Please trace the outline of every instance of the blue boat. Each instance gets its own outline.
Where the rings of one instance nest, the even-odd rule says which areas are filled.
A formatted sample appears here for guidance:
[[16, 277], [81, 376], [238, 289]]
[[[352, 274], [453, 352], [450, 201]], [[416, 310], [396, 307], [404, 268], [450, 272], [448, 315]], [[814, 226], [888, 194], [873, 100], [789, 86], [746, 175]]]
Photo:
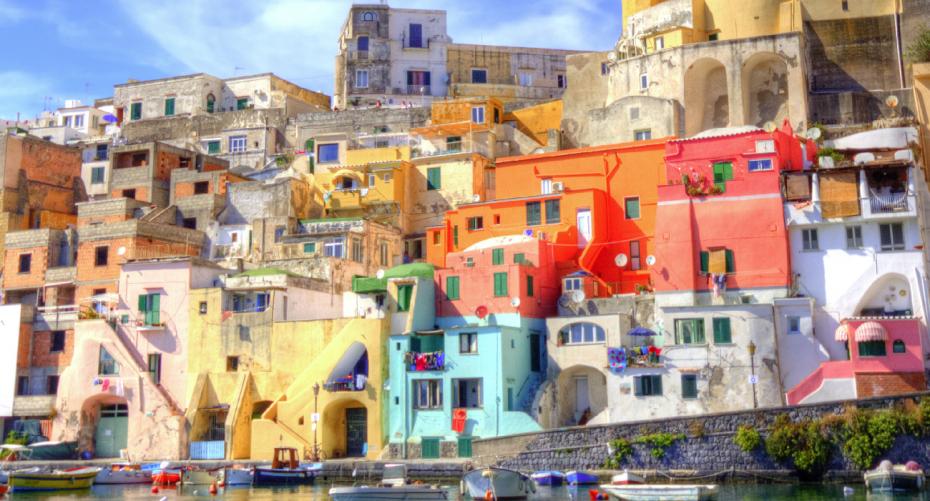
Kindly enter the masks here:
[[565, 478], [564, 474], [558, 471], [539, 471], [532, 474], [531, 477], [539, 486], [560, 486]]
[[569, 471], [566, 475], [566, 481], [571, 485], [594, 485], [599, 484], [599, 477], [591, 473], [583, 471]]

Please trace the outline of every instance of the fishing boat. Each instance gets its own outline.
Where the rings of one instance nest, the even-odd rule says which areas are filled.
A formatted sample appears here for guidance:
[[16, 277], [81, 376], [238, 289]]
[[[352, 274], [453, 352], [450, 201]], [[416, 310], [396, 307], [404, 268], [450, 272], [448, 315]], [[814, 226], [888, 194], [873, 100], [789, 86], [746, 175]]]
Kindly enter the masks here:
[[611, 476], [611, 485], [637, 485], [645, 483], [645, 479], [641, 476], [634, 473], [631, 473], [627, 470], [622, 471], [624, 472]]
[[151, 471], [143, 471], [140, 464], [126, 463], [114, 463], [108, 468], [103, 468], [97, 475], [93, 484], [104, 485], [143, 484], [152, 483], [152, 475]]
[[558, 471], [538, 471], [531, 475], [532, 480], [539, 486], [558, 486], [562, 485], [565, 475]]
[[250, 469], [238, 468], [224, 468], [221, 472], [221, 481], [224, 486], [233, 486], [252, 485], [252, 472]]
[[34, 491], [47, 491], [68, 490], [87, 489], [91, 487], [100, 469], [95, 467], [82, 467], [63, 470], [56, 470], [49, 472], [34, 471], [34, 469], [9, 472], [9, 487], [13, 492]]
[[570, 471], [566, 473], [566, 480], [569, 485], [595, 485], [599, 483], [599, 478], [597, 475], [583, 471]]
[[465, 474], [461, 483], [461, 491], [468, 494], [474, 499], [484, 499], [488, 498], [497, 499], [524, 499], [535, 491], [535, 485], [530, 478], [522, 473], [512, 470], [494, 467], [473, 470]]
[[600, 486], [601, 490], [608, 494], [610, 498], [625, 501], [703, 501], [713, 499], [716, 495], [718, 490], [716, 485], [661, 484], [635, 484], [619, 485], [609, 484]]
[[[180, 467], [174, 467], [168, 462], [166, 461], [161, 463], [158, 467], [151, 469], [152, 480], [153, 484], [161, 486], [170, 486], [178, 484], [181, 480], [182, 470]], [[143, 467], [143, 469], [148, 469], [147, 467]]]
[[925, 487], [925, 473], [916, 462], [910, 461], [904, 465], [895, 465], [884, 459], [877, 468], [864, 472], [864, 480], [867, 488], [874, 492], [920, 491]]
[[411, 484], [407, 477], [406, 466], [402, 464], [389, 464], [384, 467], [382, 480], [377, 486], [334, 487], [328, 492], [333, 501], [439, 501], [453, 499], [448, 490], [437, 486], [417, 484]]
[[253, 470], [253, 485], [288, 485], [313, 484], [316, 474], [315, 472], [309, 469], [300, 467], [297, 457], [297, 450], [293, 448], [275, 448], [274, 458], [270, 468], [263, 468], [255, 467]]
[[187, 468], [182, 471], [180, 483], [185, 486], [198, 485], [210, 485], [217, 483], [221, 480], [221, 470], [210, 470]]

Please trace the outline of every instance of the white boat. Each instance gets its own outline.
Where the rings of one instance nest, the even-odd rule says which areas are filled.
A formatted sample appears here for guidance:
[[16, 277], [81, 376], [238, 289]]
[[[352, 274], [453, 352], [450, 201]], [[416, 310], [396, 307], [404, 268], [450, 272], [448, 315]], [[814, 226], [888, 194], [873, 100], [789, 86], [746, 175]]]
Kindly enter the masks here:
[[493, 499], [525, 499], [531, 494], [535, 492], [535, 484], [528, 476], [516, 471], [502, 468], [490, 467], [470, 471], [464, 475], [461, 484], [461, 491], [475, 499], [485, 499], [489, 497]]
[[924, 490], [925, 482], [925, 474], [918, 464], [912, 461], [904, 465], [893, 465], [889, 460], [883, 460], [876, 469], [864, 472], [864, 480], [867, 488], [874, 492], [911, 492]]
[[102, 469], [97, 475], [94, 481], [94, 485], [115, 485], [138, 484], [146, 484], [152, 482], [152, 478], [151, 471], [146, 470], [142, 470], [141, 465], [129, 463], [114, 463], [108, 468]]
[[234, 468], [223, 468], [221, 475], [221, 481], [224, 486], [231, 486], [252, 485], [252, 472], [250, 469]]
[[439, 501], [453, 499], [448, 490], [437, 486], [411, 484], [407, 478], [405, 464], [389, 464], [384, 467], [382, 482], [376, 486], [337, 487], [330, 489], [329, 494], [333, 501]]
[[616, 485], [600, 485], [600, 489], [609, 495], [611, 499], [616, 499], [626, 501], [701, 501], [713, 499], [716, 495], [718, 490], [716, 485], [662, 484], [642, 484]]
[[611, 476], [611, 485], [636, 485], [645, 483], [645, 479], [641, 476], [634, 473], [630, 473], [628, 470], [624, 470], [622, 473]]

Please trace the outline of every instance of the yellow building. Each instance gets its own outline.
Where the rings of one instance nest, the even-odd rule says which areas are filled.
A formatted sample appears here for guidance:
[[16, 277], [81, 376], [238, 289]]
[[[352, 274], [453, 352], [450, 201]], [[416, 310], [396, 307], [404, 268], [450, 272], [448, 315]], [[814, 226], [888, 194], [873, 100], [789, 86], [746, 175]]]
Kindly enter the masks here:
[[738, 39], [803, 31], [803, 22], [886, 16], [901, 12], [899, 2], [894, 0], [846, 1], [802, 0], [745, 0], [735, 3], [731, 0], [622, 0], [623, 32], [621, 46], [627, 40], [626, 47], [631, 55], [644, 52], [648, 53], [665, 48], [708, 41]]
[[[283, 307], [288, 297], [300, 292], [284, 286], [274, 285], [263, 308], [242, 307], [230, 297], [242, 290], [241, 286], [228, 283], [226, 287], [190, 290], [191, 315], [189, 325], [190, 355], [188, 359], [188, 419], [191, 443], [224, 441], [226, 459], [271, 459], [274, 447], [296, 447], [306, 457], [312, 452], [315, 437], [325, 457], [361, 456], [376, 457], [384, 443], [380, 401], [387, 363], [382, 361], [382, 351], [388, 335], [388, 322], [382, 318], [341, 318], [349, 315], [329, 314], [330, 320], [293, 321], [295, 306]], [[322, 418], [314, 435], [313, 416], [318, 412]], [[318, 396], [313, 390], [319, 384]]]

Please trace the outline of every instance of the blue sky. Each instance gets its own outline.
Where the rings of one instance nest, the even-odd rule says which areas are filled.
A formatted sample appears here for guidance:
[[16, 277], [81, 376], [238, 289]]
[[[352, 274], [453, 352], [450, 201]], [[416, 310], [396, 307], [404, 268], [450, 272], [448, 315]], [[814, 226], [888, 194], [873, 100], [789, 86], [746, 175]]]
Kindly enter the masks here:
[[[89, 103], [93, 98], [112, 96], [112, 85], [131, 79], [146, 79], [200, 72], [226, 77], [271, 71], [310, 89], [332, 93], [333, 70], [338, 34], [352, 0], [0, 0], [0, 33], [4, 34], [6, 49], [0, 63], [0, 118], [13, 119], [19, 111], [23, 119], [34, 117], [40, 110], [58, 108], [65, 99], [77, 98]], [[604, 50], [613, 45], [620, 31], [620, 0], [396, 0], [388, 2], [392, 7], [435, 8], [448, 10], [448, 32], [455, 42], [577, 49]]]

